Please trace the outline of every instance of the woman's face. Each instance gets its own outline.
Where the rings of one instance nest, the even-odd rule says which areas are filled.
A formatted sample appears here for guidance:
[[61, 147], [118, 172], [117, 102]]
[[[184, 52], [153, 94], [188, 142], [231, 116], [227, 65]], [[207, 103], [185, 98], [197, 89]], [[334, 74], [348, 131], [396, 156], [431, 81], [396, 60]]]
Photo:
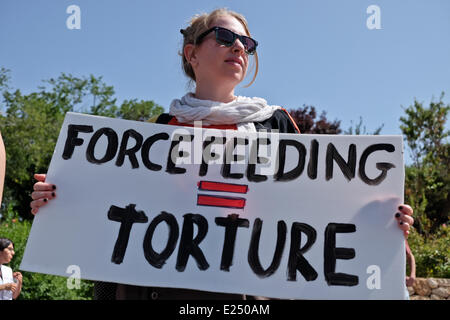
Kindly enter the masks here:
[[[196, 76], [196, 84], [204, 82], [213, 83], [219, 85], [225, 85], [234, 87], [244, 79], [247, 71], [248, 63], [248, 56], [245, 52], [243, 45], [238, 38], [231, 47], [227, 47], [216, 42], [215, 37], [215, 33], [211, 32], [205, 37], [201, 43], [195, 50], [194, 61], [190, 60]], [[219, 16], [209, 27], [219, 26], [230, 30], [240, 35], [244, 35], [248, 36], [242, 24], [235, 18], [226, 14], [225, 16]]]
[[2, 251], [0, 253], [0, 261], [2, 264], [6, 264], [10, 262], [15, 254], [13, 245], [12, 243]]

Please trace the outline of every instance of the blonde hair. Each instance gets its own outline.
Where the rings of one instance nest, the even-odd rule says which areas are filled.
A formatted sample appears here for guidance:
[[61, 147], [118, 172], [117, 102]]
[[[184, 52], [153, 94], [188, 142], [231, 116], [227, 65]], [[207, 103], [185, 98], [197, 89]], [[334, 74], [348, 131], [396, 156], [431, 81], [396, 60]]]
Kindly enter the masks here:
[[[192, 18], [188, 27], [182, 31], [184, 38], [182, 49], [179, 53], [182, 58], [182, 66], [185, 73], [192, 81], [196, 81], [195, 73], [191, 65], [187, 60], [184, 55], [184, 49], [187, 44], [192, 44], [196, 45], [195, 41], [198, 37], [201, 34], [210, 28], [212, 23], [220, 16], [224, 16], [228, 15], [234, 17], [241, 23], [245, 30], [247, 34], [247, 36], [251, 37], [248, 26], [248, 24], [244, 16], [240, 14], [230, 10], [226, 8], [219, 8], [209, 13], [197, 14]], [[254, 55], [255, 59], [255, 72], [253, 78], [250, 83], [244, 87], [248, 87], [255, 81], [258, 71], [258, 56], [256, 51]]]

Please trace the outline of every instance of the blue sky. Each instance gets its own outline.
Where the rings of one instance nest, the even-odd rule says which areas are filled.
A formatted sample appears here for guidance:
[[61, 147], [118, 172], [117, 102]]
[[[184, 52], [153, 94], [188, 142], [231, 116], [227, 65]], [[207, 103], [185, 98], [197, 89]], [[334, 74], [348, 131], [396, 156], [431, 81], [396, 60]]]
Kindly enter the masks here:
[[[384, 123], [382, 134], [401, 134], [399, 118], [404, 114], [402, 108], [411, 105], [415, 98], [425, 104], [438, 99], [443, 90], [446, 94], [444, 102], [450, 103], [450, 1], [444, 0], [389, 1], [385, 0], [307, 0], [277, 1], [257, 0], [224, 1], [170, 0], [166, 1], [84, 0], [44, 0], [38, 1], [0, 0], [0, 65], [11, 70], [13, 88], [18, 88], [26, 93], [36, 90], [43, 79], [55, 78], [63, 72], [81, 77], [90, 75], [101, 76], [106, 83], [114, 86], [118, 101], [135, 98], [152, 100], [168, 109], [172, 99], [181, 97], [186, 92], [187, 78], [183, 75], [178, 54], [183, 40], [178, 29], [186, 27], [189, 19], [196, 13], [207, 12], [218, 7], [227, 7], [244, 15], [248, 20], [252, 36], [260, 42], [258, 49], [260, 69], [255, 83], [247, 89], [242, 86], [250, 81], [250, 76], [235, 92], [240, 95], [264, 97], [269, 103], [290, 109], [312, 104], [320, 111], [325, 110], [330, 120], [342, 120], [341, 127], [346, 129], [361, 116], [368, 130], [372, 131]], [[81, 29], [67, 29], [66, 22], [70, 15], [65, 10], [71, 5], [78, 5], [81, 11]], [[365, 12], [370, 5], [377, 5], [380, 9], [381, 29], [368, 29], [366, 22], [371, 15]]]

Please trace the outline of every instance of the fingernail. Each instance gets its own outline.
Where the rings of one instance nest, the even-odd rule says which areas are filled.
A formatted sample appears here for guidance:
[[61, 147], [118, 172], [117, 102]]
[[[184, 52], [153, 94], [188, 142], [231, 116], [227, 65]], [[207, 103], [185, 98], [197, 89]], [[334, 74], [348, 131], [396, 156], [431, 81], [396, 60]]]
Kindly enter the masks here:
[[400, 225], [403, 225], [403, 222], [400, 222]]
[[42, 200], [45, 202], [49, 201], [45, 198]]
[[52, 196], [55, 197], [55, 193], [53, 192], [52, 191]]
[[399, 210], [403, 210], [403, 206], [399, 206]]
[[56, 188], [56, 186], [54, 185], [52, 185], [53, 190], [57, 189]]
[[400, 216], [400, 213], [396, 213], [395, 216], [397, 218], [401, 217]]

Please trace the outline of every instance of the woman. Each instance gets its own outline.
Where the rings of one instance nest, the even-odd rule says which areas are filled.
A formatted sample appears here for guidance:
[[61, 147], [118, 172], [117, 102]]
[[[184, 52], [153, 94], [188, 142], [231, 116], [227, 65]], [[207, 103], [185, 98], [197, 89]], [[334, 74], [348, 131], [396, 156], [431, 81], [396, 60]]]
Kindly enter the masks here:
[[11, 268], [3, 264], [9, 264], [15, 254], [14, 250], [14, 246], [12, 241], [6, 238], [0, 238], [0, 296], [0, 300], [8, 300], [17, 299], [20, 294], [22, 287], [22, 276], [20, 272], [15, 272], [13, 273]]
[[[156, 120], [157, 123], [175, 125], [192, 126], [195, 121], [202, 121], [203, 127], [208, 128], [229, 129], [242, 131], [277, 130], [282, 133], [300, 133], [295, 123], [289, 115], [287, 111], [278, 106], [270, 106], [264, 99], [235, 96], [234, 91], [237, 85], [242, 82], [247, 74], [250, 56], [254, 56], [256, 68], [251, 84], [254, 80], [258, 71], [257, 41], [251, 38], [247, 22], [242, 15], [226, 9], [218, 9], [210, 13], [195, 16], [188, 27], [181, 31], [184, 37], [182, 52], [182, 63], [184, 72], [195, 84], [195, 92], [187, 94], [180, 99], [175, 99], [171, 104], [169, 113], [160, 115]], [[141, 287], [118, 285], [118, 296], [152, 298], [165, 297], [171, 299], [179, 298], [186, 299], [214, 299], [223, 298], [227, 299], [240, 298], [243, 296], [201, 292], [192, 290], [168, 289], [135, 289]], [[38, 182], [34, 186], [33, 199], [31, 203], [32, 213], [36, 214], [41, 206], [51, 199], [55, 197], [54, 186], [45, 182], [45, 175], [34, 175]], [[400, 228], [407, 234], [412, 221], [412, 210], [409, 206], [403, 205], [398, 219]]]

